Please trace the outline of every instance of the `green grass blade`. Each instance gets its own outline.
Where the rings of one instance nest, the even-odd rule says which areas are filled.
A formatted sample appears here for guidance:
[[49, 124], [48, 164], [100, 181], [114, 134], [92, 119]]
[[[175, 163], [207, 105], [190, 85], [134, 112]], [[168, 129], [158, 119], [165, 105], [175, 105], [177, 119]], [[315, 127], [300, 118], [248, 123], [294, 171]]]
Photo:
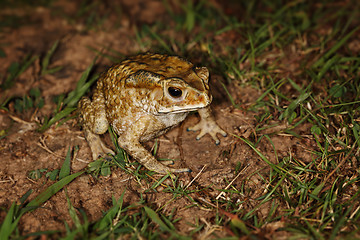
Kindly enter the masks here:
[[159, 185], [160, 186], [167, 178], [168, 180], [169, 174], [166, 175], [161, 178], [161, 179], [156, 181], [151, 187], [152, 189], [156, 189]]
[[240, 229], [241, 232], [247, 235], [249, 235], [251, 233], [246, 226], [245, 222], [244, 221], [240, 219], [236, 216], [231, 219], [231, 225], [232, 225], [238, 229]]
[[49, 63], [50, 65], [50, 60], [58, 46], [59, 42], [59, 40], [57, 40], [52, 46], [42, 61], [42, 67], [41, 74], [42, 76], [52, 72], [54, 72], [61, 69], [63, 67], [57, 67], [53, 69], [48, 69]]
[[315, 229], [314, 228], [309, 222], [305, 220], [305, 222], [312, 235], [316, 238], [315, 239], [323, 240], [325, 238]]
[[311, 193], [312, 195], [317, 196], [318, 196], [320, 192], [323, 188], [325, 186], [325, 182], [321, 182]]
[[326, 73], [326, 71], [327, 73], [332, 66], [333, 66], [339, 61], [340, 57], [337, 55], [334, 56], [325, 62], [321, 68], [317, 76], [316, 81], [318, 81], [319, 82]]
[[67, 107], [71, 107], [75, 106], [80, 99], [86, 92], [91, 86], [96, 79], [97, 81], [98, 75], [97, 75], [93, 77], [87, 82], [85, 84], [78, 87], [73, 91], [69, 93], [65, 100], [64, 101], [64, 105], [65, 103]]
[[59, 180], [60, 180], [69, 175], [70, 175], [70, 170], [71, 154], [71, 150], [70, 146], [69, 146], [66, 157], [65, 158], [64, 162], [60, 170], [59, 176]]
[[269, 193], [267, 193], [263, 200], [255, 207], [250, 211], [245, 214], [243, 218], [243, 219], [247, 220], [246, 219], [250, 218], [253, 213], [262, 205], [268, 201], [269, 201], [271, 197], [279, 186], [281, 185], [286, 178], [287, 176], [287, 174], [283, 174], [283, 176], [281, 178]]
[[14, 229], [14, 223], [12, 222], [15, 214], [15, 209], [16, 205], [15, 202], [13, 202], [2, 224], [0, 230], [0, 239], [5, 240], [9, 239], [10, 234], [11, 234]]
[[88, 79], [89, 77], [93, 67], [96, 60], [96, 58], [95, 58], [91, 65], [84, 71], [80, 78], [75, 89], [76, 90], [71, 91], [63, 101], [59, 100], [59, 106], [66, 106], [64, 109], [59, 112], [57, 112], [61, 109], [58, 107], [58, 109], [54, 112], [56, 112], [55, 116], [54, 116], [41, 127], [40, 126], [39, 131], [44, 131], [50, 127], [50, 126], [64, 118], [69, 119], [68, 116], [70, 114], [75, 110], [77, 109], [75, 106], [83, 95], [85, 94], [98, 77], [98, 75], [93, 76], [89, 81]]
[[354, 122], [356, 121], [352, 120], [353, 128], [352, 127], [353, 131], [353, 134], [355, 138], [355, 140], [357, 144], [359, 149], [360, 149], [360, 125]]
[[72, 112], [77, 109], [74, 107], [70, 107], [72, 108], [66, 108], [58, 113], [53, 117], [45, 124], [41, 127], [40, 126], [39, 131], [44, 131], [50, 127], [52, 125], [58, 121], [72, 113]]
[[359, 25], [345, 36], [338, 41], [334, 46], [321, 57], [318, 61], [313, 64], [313, 67], [316, 68], [323, 64], [326, 59], [327, 59], [334, 53], [342, 46], [343, 46], [352, 35], [360, 29]]
[[334, 226], [329, 239], [332, 240], [337, 238], [335, 237], [340, 235], [339, 234], [340, 230], [346, 222], [347, 218], [347, 217], [353, 209], [353, 206], [349, 206], [349, 207], [346, 211], [346, 212], [342, 214], [336, 222]]
[[172, 231], [161, 219], [157, 213], [153, 210], [145, 206], [143, 207], [148, 216], [152, 219], [152, 221], [159, 225], [161, 229], [165, 230], [166, 232], [173, 233], [173, 229]]
[[162, 37], [149, 28], [146, 24], [144, 27], [144, 30], [149, 33], [151, 37], [155, 39], [161, 46], [163, 48], [169, 53], [172, 53], [173, 52], [166, 42], [162, 39]]
[[26, 212], [30, 211], [34, 208], [36, 208], [40, 206], [60, 190], [66, 185], [76, 178], [84, 173], [86, 171], [81, 171], [65, 177], [57, 182], [53, 184], [49, 187], [43, 192], [38, 195], [37, 197], [27, 204], [25, 208], [21, 210], [20, 214], [24, 214]]
[[253, 143], [252, 143], [246, 139], [243, 138], [236, 135], [233, 135], [243, 141], [255, 151], [265, 163], [266, 163], [276, 171], [280, 173], [281, 171], [281, 169], [276, 165], [271, 162], [256, 148]]
[[116, 215], [120, 216], [122, 205], [123, 198], [125, 191], [124, 191], [120, 198], [114, 205], [104, 216], [101, 220], [97, 223], [96, 228], [100, 231], [104, 230], [110, 227], [111, 226]]
[[17, 77], [25, 71], [39, 56], [35, 55], [36, 56], [32, 56], [30, 59], [28, 55], [26, 58], [26, 61], [25, 62], [19, 70], [16, 75], [16, 77]]
[[280, 120], [287, 119], [292, 115], [297, 106], [305, 101], [311, 94], [310, 92], [305, 92], [301, 94], [300, 95], [300, 96], [289, 104], [289, 105], [286, 109], [280, 116], [279, 118]]
[[262, 101], [268, 94], [276, 88], [277, 88], [282, 85], [285, 81], [286, 79], [284, 78], [274, 84], [263, 93], [256, 101], [257, 103]]
[[30, 195], [33, 191], [32, 189], [28, 190], [20, 199], [20, 201], [21, 205], [25, 203], [26, 200]]
[[239, 108], [239, 107], [235, 102], [234, 98], [232, 97], [225, 84], [221, 82], [221, 84], [223, 87], [230, 101], [234, 108]]
[[57, 178], [60, 171], [59, 169], [54, 169], [54, 170], [50, 172], [46, 175], [50, 180], [55, 181]]
[[30, 55], [27, 55], [24, 60], [24, 61], [20, 63], [16, 62], [13, 62], [10, 66], [8, 70], [8, 72], [9, 74], [4, 82], [0, 84], [0, 88], [5, 89], [11, 88], [15, 82], [15, 79], [21, 75], [38, 57], [37, 55], [30, 57]]
[[83, 95], [90, 87], [93, 83], [98, 77], [98, 75], [93, 76], [89, 81], [89, 77], [92, 70], [96, 60], [96, 58], [95, 58], [89, 67], [84, 71], [79, 80], [77, 84], [75, 89], [71, 92], [68, 95], [64, 100], [64, 104], [70, 107], [74, 106]]
[[69, 214], [76, 228], [77, 229], [81, 229], [81, 222], [77, 214], [75, 209], [72, 204], [67, 194], [66, 197], [68, 208]]

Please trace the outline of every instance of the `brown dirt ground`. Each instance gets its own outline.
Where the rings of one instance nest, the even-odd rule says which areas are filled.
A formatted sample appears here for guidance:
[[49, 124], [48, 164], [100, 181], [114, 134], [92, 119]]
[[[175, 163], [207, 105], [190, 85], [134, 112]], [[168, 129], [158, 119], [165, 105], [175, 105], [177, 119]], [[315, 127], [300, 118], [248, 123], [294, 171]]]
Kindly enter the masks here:
[[[60, 39], [60, 45], [52, 60], [51, 67], [64, 66], [62, 70], [52, 75], [39, 76], [40, 60], [36, 61], [26, 72], [21, 75], [11, 89], [0, 92], [1, 97], [22, 96], [34, 87], [40, 88], [45, 99], [45, 106], [37, 111], [20, 114], [14, 111], [12, 104], [9, 105], [10, 112], [0, 112], [0, 129], [9, 129], [9, 134], [0, 141], [0, 178], [1, 182], [0, 205], [3, 209], [8, 209], [12, 202], [16, 201], [30, 189], [34, 190], [31, 199], [52, 184], [44, 178], [35, 181], [28, 178], [28, 171], [45, 168], [50, 170], [60, 168], [69, 146], [79, 146], [79, 151], [71, 164], [72, 171], [76, 172], [85, 167], [91, 160], [90, 150], [76, 121], [72, 119], [59, 127], [53, 126], [44, 133], [36, 132], [37, 123], [50, 114], [56, 106], [51, 99], [56, 95], [73, 90], [81, 74], [90, 64], [96, 55], [88, 46], [95, 48], [110, 47], [126, 55], [149, 49], [141, 49], [134, 39], [133, 28], [136, 24], [150, 23], [156, 19], [156, 15], [166, 11], [158, 1], [148, 1], [149, 8], [135, 8], [137, 1], [122, 1], [123, 14], [120, 20], [110, 16], [100, 28], [86, 31], [83, 22], [71, 23], [54, 8], [61, 9], [70, 16], [74, 14], [78, 5], [72, 1], [56, 1], [51, 9], [44, 7], [2, 10], [1, 16], [12, 15], [25, 16], [28, 22], [21, 24], [16, 28], [4, 29], [0, 32], [1, 44], [5, 44], [6, 58], [0, 58], [0, 71], [4, 77], [7, 69], [12, 62], [21, 60], [29, 53], [43, 56], [56, 39]], [[195, 140], [196, 133], [186, 132], [186, 128], [198, 121], [195, 114], [188, 117], [183, 124], [159, 139], [160, 146], [158, 156], [162, 158], [181, 159], [175, 166], [179, 165], [191, 168], [194, 172], [180, 175], [180, 180], [185, 186], [204, 168], [194, 184], [189, 187], [209, 187], [208, 196], [215, 198], [221, 194], [217, 189], [224, 189], [230, 181], [236, 178], [232, 186], [239, 187], [245, 183], [245, 195], [220, 195], [221, 199], [230, 197], [233, 202], [248, 200], [238, 207], [245, 210], [259, 203], [255, 199], [263, 194], [266, 188], [257, 172], [265, 176], [269, 174], [269, 167], [243, 142], [231, 134], [235, 134], [247, 138], [256, 126], [255, 113], [233, 109], [220, 85], [221, 77], [213, 74], [211, 82], [215, 100], [212, 106], [218, 123], [230, 134], [227, 138], [221, 138], [221, 144], [217, 147], [208, 135], [199, 141]], [[128, 204], [138, 201], [142, 193], [149, 205], [161, 207], [165, 205], [162, 212], [169, 213], [173, 208], [177, 209], [175, 218], [182, 218], [176, 225], [182, 233], [189, 233], [192, 227], [186, 223], [195, 223], [196, 218], [205, 223], [214, 224], [215, 210], [198, 207], [183, 208], [191, 203], [187, 198], [177, 199], [166, 205], [172, 197], [172, 193], [163, 193], [160, 185], [157, 193], [146, 191], [152, 183], [151, 179], [140, 183], [119, 169], [114, 169], [109, 177], [101, 177], [98, 181], [87, 175], [81, 176], [66, 187], [68, 195], [75, 207], [84, 209], [91, 222], [97, 219], [112, 206], [111, 197], [119, 198], [122, 192], [127, 189], [124, 202]], [[23, 216], [20, 222], [20, 229], [23, 234], [38, 231], [59, 229], [64, 230], [64, 221], [72, 225], [67, 206], [65, 191], [62, 190], [50, 199], [43, 207]], [[272, 140], [279, 158], [292, 154], [305, 163], [313, 160], [310, 151], [313, 145], [308, 138], [298, 139], [285, 135], [272, 135]], [[261, 93], [252, 88], [241, 88], [234, 84], [228, 86], [236, 101], [241, 104], [243, 109], [252, 104]], [[257, 147], [273, 162], [277, 162], [272, 145], [264, 138]], [[266, 218], [271, 205], [265, 204], [255, 211], [260, 218]], [[284, 224], [280, 223], [270, 224], [262, 230], [266, 236]], [[106, 58], [100, 58], [97, 62], [98, 72], [111, 64]], [[304, 125], [295, 131], [302, 136], [310, 132], [308, 127]], [[239, 176], [234, 176], [234, 168], [240, 162], [244, 169]], [[214, 231], [220, 236], [225, 236], [224, 229]], [[6, 212], [2, 211], [0, 221], [4, 218]], [[142, 10], [151, 8], [157, 11]], [[108, 143], [110, 137], [104, 136]], [[152, 143], [146, 145], [151, 147]]]

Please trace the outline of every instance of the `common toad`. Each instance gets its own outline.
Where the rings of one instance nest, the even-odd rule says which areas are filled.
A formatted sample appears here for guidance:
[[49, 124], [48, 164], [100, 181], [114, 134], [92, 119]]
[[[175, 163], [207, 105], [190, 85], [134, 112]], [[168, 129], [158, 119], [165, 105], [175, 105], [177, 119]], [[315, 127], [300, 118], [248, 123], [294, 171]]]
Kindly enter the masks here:
[[105, 133], [110, 125], [119, 137], [118, 142], [119, 146], [146, 168], [161, 174], [166, 174], [170, 172], [190, 172], [187, 168], [176, 169], [168, 167], [157, 161], [155, 157], [140, 144], [161, 135], [184, 120], [189, 112], [197, 110], [201, 118], [198, 124], [188, 129], [194, 131], [201, 130], [196, 139], [199, 139], [207, 133], [215, 140], [216, 145], [220, 143], [216, 133], [226, 136], [226, 132], [217, 125], [209, 107], [212, 100], [208, 85], [209, 73], [207, 67], [196, 67], [191, 63], [177, 56], [172, 56], [147, 53], [131, 57], [113, 66], [100, 76], [91, 100], [84, 96], [78, 104], [80, 124], [82, 124], [86, 139], [91, 149], [94, 161], [99, 157], [114, 153], [111, 149], [107, 148], [98, 135]]

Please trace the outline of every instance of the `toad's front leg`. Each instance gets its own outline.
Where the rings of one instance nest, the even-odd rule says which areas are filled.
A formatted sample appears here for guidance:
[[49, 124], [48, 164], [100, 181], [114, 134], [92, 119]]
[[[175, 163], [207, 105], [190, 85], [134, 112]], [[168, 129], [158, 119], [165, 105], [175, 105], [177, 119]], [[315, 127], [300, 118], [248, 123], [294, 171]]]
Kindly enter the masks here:
[[141, 135], [147, 129], [147, 124], [142, 120], [135, 122], [127, 131], [119, 136], [118, 141], [119, 146], [122, 148], [137, 161], [142, 165], [148, 169], [155, 172], [162, 174], [174, 173], [191, 172], [191, 170], [187, 168], [174, 169], [166, 166], [162, 164], [148, 151], [142, 146], [139, 140]]
[[190, 131], [196, 131], [200, 130], [200, 132], [196, 138], [198, 140], [206, 134], [208, 133], [214, 140], [217, 146], [220, 142], [220, 141], [216, 134], [219, 133], [226, 138], [227, 134], [227, 133], [218, 126], [212, 113], [210, 107], [206, 107], [206, 108], [199, 109], [198, 112], [200, 116], [200, 120], [197, 124], [192, 127], [187, 128]]

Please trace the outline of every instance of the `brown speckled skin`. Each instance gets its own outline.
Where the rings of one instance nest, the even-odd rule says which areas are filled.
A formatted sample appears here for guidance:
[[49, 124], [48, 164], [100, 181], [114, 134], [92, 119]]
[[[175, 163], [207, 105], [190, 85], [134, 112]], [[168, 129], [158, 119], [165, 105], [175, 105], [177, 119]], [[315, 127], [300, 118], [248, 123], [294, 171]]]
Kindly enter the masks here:
[[[171, 172], [186, 172], [190, 169], [178, 169], [170, 168], [160, 163], [140, 144], [161, 135], [185, 119], [189, 111], [198, 110], [201, 119], [199, 123], [189, 130], [200, 131], [197, 140], [208, 132], [218, 145], [219, 140], [216, 136], [217, 132], [226, 137], [225, 132], [217, 125], [211, 113], [209, 105], [212, 99], [208, 84], [209, 73], [206, 67], [197, 68], [191, 63], [179, 57], [146, 53], [129, 58], [114, 66], [100, 76], [91, 101], [86, 96], [81, 99], [78, 106], [80, 113], [80, 121], [83, 126], [85, 137], [91, 149], [94, 160], [106, 154], [113, 154], [115, 153], [104, 145], [98, 135], [106, 132], [110, 124], [119, 137], [118, 142], [121, 147], [141, 164], [150, 170], [163, 174]], [[181, 91], [181, 96], [176, 96], [170, 91], [174, 88]]]

